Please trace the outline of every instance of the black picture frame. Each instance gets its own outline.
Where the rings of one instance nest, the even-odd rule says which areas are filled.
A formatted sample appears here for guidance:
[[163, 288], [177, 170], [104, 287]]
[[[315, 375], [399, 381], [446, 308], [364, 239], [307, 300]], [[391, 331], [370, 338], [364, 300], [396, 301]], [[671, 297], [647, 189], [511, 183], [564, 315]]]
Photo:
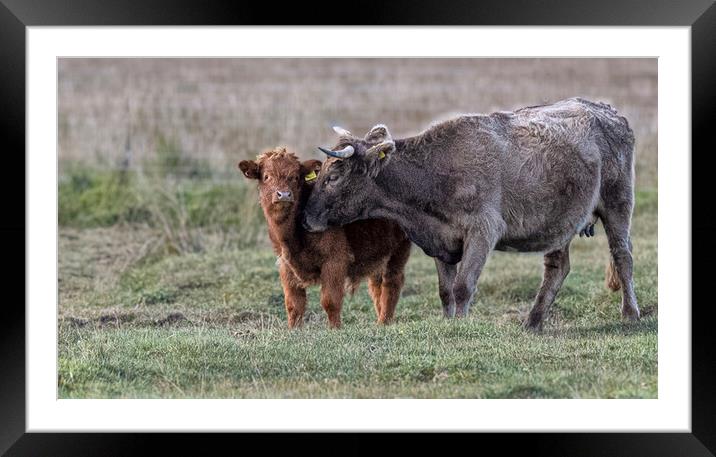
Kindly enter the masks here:
[[[4, 147], [4, 170], [13, 170], [0, 180], [3, 197], [1, 231], [4, 241], [6, 289], [18, 293], [16, 299], [5, 298], [0, 319], [0, 451], [9, 455], [122, 455], [144, 453], [155, 445], [166, 451], [190, 452], [193, 444], [205, 451], [234, 445], [268, 448], [275, 452], [304, 448], [312, 453], [363, 454], [384, 448], [388, 439], [398, 444], [424, 449], [435, 439], [447, 441], [456, 451], [466, 445], [476, 450], [499, 447], [503, 453], [526, 452], [530, 455], [629, 456], [707, 456], [716, 454], [716, 352], [713, 348], [713, 306], [708, 298], [709, 260], [716, 252], [716, 222], [710, 196], [708, 157], [716, 151], [716, 140], [708, 116], [716, 104], [716, 7], [711, 0], [574, 0], [406, 1], [338, 4], [334, 2], [251, 2], [164, 0], [133, 2], [118, 0], [0, 0], [0, 126]], [[148, 25], [432, 25], [459, 26], [465, 25], [678, 26], [691, 26], [692, 107], [692, 303], [671, 303], [667, 306], [692, 307], [692, 433], [490, 433], [451, 435], [402, 434], [398, 436], [333, 434], [329, 435], [291, 436], [282, 441], [264, 434], [255, 435], [213, 434], [139, 434], [109, 433], [26, 433], [25, 396], [25, 289], [19, 286], [25, 283], [25, 200], [14, 197], [25, 184], [25, 102], [26, 26], [73, 26]], [[48, 151], [48, 164], [55, 159]], [[378, 449], [375, 440], [383, 441]]]

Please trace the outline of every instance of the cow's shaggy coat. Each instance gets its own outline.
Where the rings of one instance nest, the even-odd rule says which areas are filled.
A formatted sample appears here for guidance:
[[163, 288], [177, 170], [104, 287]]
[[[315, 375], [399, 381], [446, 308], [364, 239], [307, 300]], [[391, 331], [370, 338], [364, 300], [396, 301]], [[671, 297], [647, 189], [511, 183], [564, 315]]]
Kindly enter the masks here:
[[301, 225], [302, 212], [313, 184], [315, 173], [320, 170], [321, 161], [311, 160], [301, 163], [295, 155], [281, 147], [260, 155], [256, 161], [241, 161], [239, 167], [246, 177], [258, 181], [259, 198], [268, 226], [270, 240], [279, 259], [279, 272], [284, 292], [288, 323], [291, 328], [301, 325], [306, 307], [306, 287], [316, 284], [321, 284], [321, 305], [327, 313], [330, 327], [341, 326], [340, 312], [346, 288], [354, 291], [361, 279], [368, 278], [369, 292], [374, 304], [379, 323], [387, 323], [392, 320], [404, 281], [404, 268], [410, 253], [410, 241], [398, 224], [384, 220], [363, 220], [319, 233], [309, 233]]
[[632, 284], [632, 258], [629, 234], [634, 198], [634, 136], [626, 120], [608, 105], [575, 98], [551, 104], [486, 115], [466, 115], [434, 125], [418, 136], [394, 140], [385, 125], [377, 125], [361, 139], [340, 128], [338, 144], [326, 154], [342, 157], [326, 160], [306, 209], [305, 227], [315, 231], [367, 218], [387, 218], [399, 223], [411, 239], [436, 261], [440, 295], [446, 316], [467, 314], [476, 288], [476, 283], [491, 249], [544, 253], [544, 278], [525, 325], [532, 329], [540, 329], [543, 319], [569, 271], [569, 243], [576, 234], [592, 234], [597, 217], [603, 222], [612, 257], [607, 276], [608, 287], [623, 290], [622, 315], [637, 320], [639, 312]]

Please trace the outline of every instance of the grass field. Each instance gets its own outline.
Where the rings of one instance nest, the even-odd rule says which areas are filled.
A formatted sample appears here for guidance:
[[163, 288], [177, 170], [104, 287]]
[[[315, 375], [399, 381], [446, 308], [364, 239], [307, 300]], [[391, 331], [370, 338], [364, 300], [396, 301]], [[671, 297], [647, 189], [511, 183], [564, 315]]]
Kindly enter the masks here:
[[[657, 317], [656, 62], [651, 60], [543, 60], [415, 61], [282, 61], [60, 60], [60, 123], [58, 383], [60, 398], [303, 398], [326, 397], [377, 398], [655, 398], [657, 394]], [[470, 318], [448, 321], [442, 318], [433, 261], [414, 246], [394, 326], [378, 327], [365, 285], [344, 303], [343, 330], [329, 331], [314, 288], [310, 290], [306, 325], [299, 331], [288, 331], [278, 275], [254, 189], [235, 172], [235, 162], [278, 144], [294, 145], [301, 155], [309, 158], [309, 147], [332, 142], [327, 126], [337, 120], [355, 132], [385, 121], [396, 135], [410, 134], [450, 111], [486, 111], [511, 108], [576, 95], [610, 101], [628, 116], [637, 136], [637, 201], [633, 225], [636, 291], [644, 318], [634, 325], [619, 321], [619, 294], [608, 291], [602, 282], [609, 252], [601, 225], [595, 238], [574, 240], [571, 251], [572, 269], [556, 301], [544, 332], [535, 336], [519, 328], [541, 280], [542, 256], [493, 252], [481, 277]], [[349, 106], [338, 104], [339, 95], [353, 85]], [[392, 79], [384, 63], [396, 65]]]

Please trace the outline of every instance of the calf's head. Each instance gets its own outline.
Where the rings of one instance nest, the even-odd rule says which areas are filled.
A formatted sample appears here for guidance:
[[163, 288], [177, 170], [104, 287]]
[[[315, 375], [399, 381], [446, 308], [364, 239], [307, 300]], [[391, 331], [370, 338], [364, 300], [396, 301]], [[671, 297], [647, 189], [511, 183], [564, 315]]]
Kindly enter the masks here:
[[371, 197], [376, 191], [375, 179], [390, 160], [395, 148], [395, 144], [386, 126], [379, 124], [374, 127], [362, 138], [358, 138], [346, 130], [339, 127], [332, 128], [340, 136], [337, 143], [332, 149], [318, 148], [329, 157], [324, 163], [305, 209], [303, 226], [310, 231], [322, 231], [331, 226], [338, 226], [368, 217], [366, 210]]
[[307, 195], [317, 178], [317, 173], [320, 169], [322, 163], [317, 160], [311, 160], [300, 162], [294, 154], [282, 147], [267, 151], [257, 157], [257, 160], [245, 160], [240, 162], [238, 166], [246, 178], [258, 181], [260, 203], [267, 218], [282, 220], [295, 212], [301, 202]]

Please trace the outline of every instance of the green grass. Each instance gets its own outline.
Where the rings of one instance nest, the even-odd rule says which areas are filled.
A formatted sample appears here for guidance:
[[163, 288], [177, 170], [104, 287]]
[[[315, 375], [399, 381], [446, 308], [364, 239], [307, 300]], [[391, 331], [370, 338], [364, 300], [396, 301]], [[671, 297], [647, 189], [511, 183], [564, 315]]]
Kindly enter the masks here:
[[418, 321], [407, 321], [383, 329], [368, 322], [356, 322], [340, 331], [331, 331], [314, 323], [300, 331], [290, 331], [274, 326], [238, 332], [207, 326], [188, 326], [184, 328], [126, 328], [110, 330], [69, 330], [62, 333], [60, 359], [60, 396], [65, 397], [223, 397], [227, 398], [276, 397], [302, 398], [331, 397], [381, 398], [390, 397], [522, 398], [603, 397], [654, 397], [656, 390], [655, 368], [656, 320], [649, 319], [629, 328], [615, 324], [556, 334], [530, 335], [514, 325], [469, 319], [453, 322], [430, 316]]
[[164, 234], [166, 243], [175, 251], [201, 251], [201, 241], [190, 229], [200, 228], [206, 231], [220, 231], [242, 246], [252, 246], [266, 238], [261, 223], [263, 217], [258, 205], [255, 186], [245, 184], [238, 173], [233, 180], [216, 181], [207, 177], [197, 178], [191, 173], [178, 175], [175, 162], [160, 154], [157, 160], [161, 165], [146, 172], [130, 171], [104, 171], [78, 165], [66, 166], [69, 170], [59, 181], [58, 220], [60, 226], [71, 228], [111, 227], [120, 224], [141, 224], [160, 229]]
[[[657, 191], [639, 190], [633, 228], [636, 291], [644, 318], [637, 324], [621, 323], [618, 308], [621, 295], [609, 292], [602, 284], [609, 251], [601, 225], [595, 238], [574, 240], [571, 251], [571, 272], [559, 294], [543, 334], [527, 334], [520, 327], [541, 279], [541, 256], [493, 252], [478, 284], [479, 290], [470, 318], [450, 321], [442, 320], [433, 261], [414, 246], [394, 326], [378, 327], [365, 285], [344, 301], [343, 330], [328, 331], [315, 286], [309, 292], [309, 308], [303, 330], [288, 331], [274, 255], [262, 236], [265, 229], [252, 187], [240, 182], [226, 184], [198, 179], [184, 181], [167, 175], [153, 185], [171, 190], [165, 199], [151, 194], [139, 175], [130, 175], [122, 186], [112, 187], [115, 177], [85, 171], [89, 185], [70, 177], [60, 188], [59, 324], [59, 396], [63, 398], [131, 397], [136, 398], [342, 397], [535, 398], [653, 398], [657, 397]], [[95, 193], [104, 194], [78, 211], [72, 207]], [[255, 234], [250, 243], [240, 237]]]

